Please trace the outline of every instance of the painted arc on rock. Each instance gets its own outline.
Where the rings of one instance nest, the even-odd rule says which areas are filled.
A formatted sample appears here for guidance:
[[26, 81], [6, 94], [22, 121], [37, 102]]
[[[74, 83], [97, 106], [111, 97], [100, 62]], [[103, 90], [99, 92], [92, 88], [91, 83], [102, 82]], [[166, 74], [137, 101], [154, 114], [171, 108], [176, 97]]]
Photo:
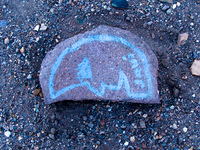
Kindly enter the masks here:
[[[150, 56], [144, 53], [144, 49], [136, 46], [128, 40], [121, 36], [121, 34], [118, 35], [107, 32], [103, 33], [99, 32], [86, 35], [69, 44], [59, 53], [58, 57], [53, 60], [55, 60], [50, 67], [45, 65], [45, 68], [48, 68], [49, 73], [45, 73], [45, 76], [48, 77], [48, 81], [43, 82], [44, 70], [43, 63], [41, 68], [40, 81], [43, 91], [46, 104], [48, 104], [63, 100], [85, 100], [89, 99], [100, 100], [111, 100], [141, 103], [159, 103], [157, 90], [156, 71], [152, 72], [152, 60], [148, 58]], [[107, 57], [110, 52], [115, 51], [111, 46], [119, 44], [121, 48], [120, 49], [116, 47], [116, 57], [118, 58], [111, 58], [114, 61], [110, 61]], [[73, 72], [68, 75], [63, 73], [65, 67], [69, 72]], [[95, 50], [89, 50], [83, 47], [93, 48], [89, 45], [94, 45]], [[102, 28], [111, 28], [113, 27], [101, 26], [95, 30]], [[120, 29], [114, 28], [114, 30], [124, 31]], [[44, 85], [48, 85], [48, 89], [44, 88]], [[153, 53], [153, 59], [157, 60]], [[155, 67], [157, 67], [157, 62], [154, 63]], [[70, 64], [75, 67], [70, 68]], [[117, 59], [119, 62], [113, 62]], [[99, 58], [98, 62], [94, 61]], [[49, 91], [45, 94], [44, 91]], [[106, 60], [104, 63], [104, 56]], [[110, 51], [107, 54], [106, 51]], [[74, 62], [71, 62], [73, 58]], [[66, 61], [68, 66], [66, 66]]]

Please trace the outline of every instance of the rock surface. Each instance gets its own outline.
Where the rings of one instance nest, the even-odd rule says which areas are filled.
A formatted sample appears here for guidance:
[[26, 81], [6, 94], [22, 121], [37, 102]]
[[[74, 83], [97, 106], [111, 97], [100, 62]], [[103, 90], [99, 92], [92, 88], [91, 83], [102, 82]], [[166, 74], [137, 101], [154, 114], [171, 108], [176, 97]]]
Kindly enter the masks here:
[[158, 63], [155, 55], [145, 42], [141, 40], [131, 32], [108, 26], [100, 26], [93, 30], [77, 35], [62, 42], [56, 46], [54, 50], [49, 52], [44, 59], [41, 66], [41, 71], [39, 77], [44, 96], [45, 102], [47, 104], [65, 100], [105, 100], [122, 101], [140, 103], [159, 103], [157, 88], [157, 73]]

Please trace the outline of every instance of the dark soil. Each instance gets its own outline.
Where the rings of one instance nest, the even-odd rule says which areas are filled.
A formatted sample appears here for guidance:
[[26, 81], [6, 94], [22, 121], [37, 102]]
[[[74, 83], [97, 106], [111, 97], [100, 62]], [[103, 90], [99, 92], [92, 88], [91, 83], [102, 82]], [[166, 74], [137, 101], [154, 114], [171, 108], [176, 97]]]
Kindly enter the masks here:
[[[156, 0], [140, 0], [129, 1], [129, 7], [125, 10], [119, 10], [111, 6], [110, 1], [102, 0], [91, 1], [89, 0], [75, 0], [69, 2], [64, 0], [60, 5], [57, 0], [0, 0], [0, 20], [4, 20], [8, 21], [8, 25], [4, 28], [0, 28], [0, 58], [1, 62], [0, 67], [0, 83], [1, 87], [0, 92], [0, 149], [32, 149], [36, 150], [41, 149], [122, 149], [200, 149], [200, 77], [191, 75], [190, 67], [193, 61], [200, 56], [200, 1], [196, 0], [186, 1], [174, 1], [174, 4], [181, 3], [174, 9], [172, 9], [173, 4], [163, 3]], [[107, 25], [129, 30], [149, 44], [156, 55], [159, 63], [158, 80], [161, 104], [155, 105], [124, 103], [114, 103], [110, 101], [87, 101], [79, 102], [67, 101], [45, 106], [41, 91], [38, 95], [35, 91], [40, 89], [39, 79], [38, 77], [41, 63], [47, 52], [52, 50], [58, 43], [77, 34], [91, 30], [99, 25]], [[179, 34], [185, 32], [189, 33], [189, 38], [185, 44], [181, 46], [177, 47], [177, 38]], [[43, 23], [48, 26], [47, 31], [34, 31], [35, 25], [40, 25]], [[171, 12], [161, 10], [165, 5], [170, 7]], [[4, 40], [9, 37], [9, 43], [5, 45]], [[7, 131], [12, 134], [8, 137], [6, 135]], [[24, 52], [22, 53], [21, 47], [24, 47]]]

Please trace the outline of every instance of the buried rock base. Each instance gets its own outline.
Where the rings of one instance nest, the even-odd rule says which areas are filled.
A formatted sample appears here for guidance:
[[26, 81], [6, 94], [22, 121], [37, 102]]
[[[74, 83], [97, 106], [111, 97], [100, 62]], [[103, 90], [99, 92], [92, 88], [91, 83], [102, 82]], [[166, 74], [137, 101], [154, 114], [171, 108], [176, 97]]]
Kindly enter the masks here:
[[72, 100], [76, 101], [81, 100], [103, 100], [122, 101], [140, 103], [159, 103], [159, 100], [157, 86], [157, 73], [158, 63], [155, 55], [146, 43], [131, 32], [108, 26], [100, 26], [93, 30], [77, 35], [66, 40], [57, 45], [53, 51], [48, 52], [42, 63], [40, 75], [39, 77], [44, 96], [45, 102], [47, 104], [65, 100]]

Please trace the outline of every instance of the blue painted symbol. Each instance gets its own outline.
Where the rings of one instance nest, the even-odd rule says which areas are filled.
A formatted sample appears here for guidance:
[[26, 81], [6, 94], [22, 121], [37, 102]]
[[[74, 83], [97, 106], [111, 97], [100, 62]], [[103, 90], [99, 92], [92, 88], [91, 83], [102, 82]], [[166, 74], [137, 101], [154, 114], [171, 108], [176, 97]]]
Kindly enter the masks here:
[[81, 82], [83, 82], [84, 79], [91, 79], [89, 80], [93, 81], [91, 67], [89, 61], [87, 57], [86, 56], [80, 64], [79, 64], [77, 69], [75, 69], [80, 71], [77, 73], [77, 77], [76, 78]]
[[[153, 96], [152, 78], [151, 75], [149, 68], [150, 68], [145, 54], [137, 48], [135, 47], [126, 40], [120, 37], [109, 35], [102, 34], [100, 35], [93, 35], [86, 38], [83, 38], [79, 40], [63, 51], [61, 53], [56, 60], [51, 69], [50, 75], [49, 78], [49, 91], [51, 99], [54, 99], [58, 97], [66, 92], [76, 88], [85, 86], [86, 87], [92, 92], [98, 96], [100, 97], [104, 96], [106, 89], [111, 90], [119, 90], [122, 88], [124, 88], [126, 92], [129, 97], [137, 100], [142, 99]], [[145, 85], [144, 81], [140, 79], [135, 80], [134, 83], [138, 85], [142, 88], [147, 88], [147, 92], [138, 92], [140, 93], [131, 92], [131, 89], [128, 78], [122, 69], [119, 69], [119, 76], [118, 83], [115, 85], [111, 84], [107, 84], [102, 81], [101, 80], [99, 89], [93, 87], [89, 81], [84, 79], [88, 79], [93, 82], [92, 71], [89, 59], [86, 56], [83, 60], [78, 66], [76, 69], [77, 73], [77, 79], [80, 83], [76, 84], [72, 84], [61, 89], [56, 92], [54, 89], [54, 76], [56, 72], [64, 58], [67, 54], [72, 53], [80, 49], [80, 47], [84, 44], [90, 43], [95, 41], [102, 42], [107, 42], [111, 41], [113, 42], [120, 43], [132, 49], [134, 53], [128, 54], [127, 56], [123, 55], [122, 59], [129, 62], [131, 66], [131, 68], [135, 70], [133, 71], [137, 78], [141, 78], [142, 77], [141, 72], [141, 66], [144, 70], [144, 75], [146, 82], [147, 85]], [[134, 56], [135, 53], [140, 60], [141, 60], [141, 65], [135, 58], [135, 54]]]

